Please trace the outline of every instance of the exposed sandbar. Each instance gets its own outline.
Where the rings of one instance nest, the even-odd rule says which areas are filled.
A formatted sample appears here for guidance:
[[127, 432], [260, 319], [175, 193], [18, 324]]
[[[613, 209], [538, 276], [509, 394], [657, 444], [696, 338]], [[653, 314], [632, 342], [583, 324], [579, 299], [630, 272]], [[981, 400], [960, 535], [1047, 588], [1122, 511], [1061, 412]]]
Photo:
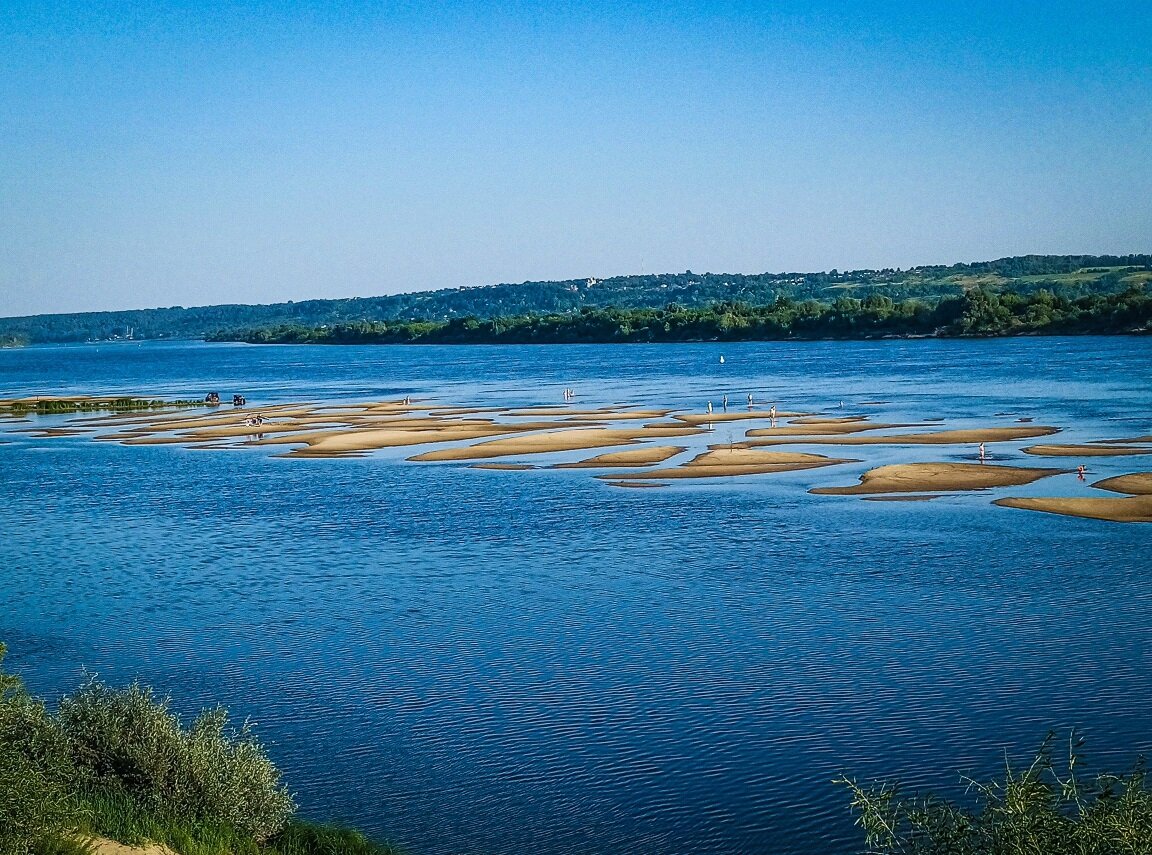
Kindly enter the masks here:
[[938, 462], [887, 465], [871, 470], [861, 475], [859, 484], [849, 486], [812, 488], [809, 493], [827, 495], [852, 495], [894, 493], [918, 493], [930, 491], [962, 491], [1024, 485], [1069, 470], [1014, 467], [984, 464], [950, 463]]
[[1093, 487], [1132, 495], [1152, 495], [1152, 472], [1141, 472], [1128, 474], [1105, 479], [1092, 484]]
[[512, 463], [477, 463], [472, 465], [468, 468], [488, 470], [498, 470], [517, 471], [530, 470], [538, 468], [532, 464]]
[[1152, 448], [1137, 448], [1122, 446], [1085, 445], [1036, 445], [1021, 449], [1026, 453], [1039, 456], [1068, 457], [1099, 456], [1120, 456], [1152, 454]]
[[608, 480], [603, 482], [611, 486], [626, 488], [655, 488], [668, 486], [667, 484], [636, 480], [637, 481], [622, 481]]
[[[737, 411], [705, 413], [676, 414], [671, 418], [691, 425], [696, 425], [744, 420], [765, 420], [770, 418], [769, 411]], [[776, 417], [781, 418], [807, 415], [802, 413], [786, 412], [778, 412]]]
[[[346, 430], [327, 431], [316, 434], [293, 434], [280, 439], [284, 442], [305, 442], [306, 447], [293, 450], [288, 456], [340, 456], [351, 453], [406, 446], [471, 440], [495, 436], [502, 436], [522, 430], [540, 429], [540, 423], [522, 426], [485, 424], [444, 424], [418, 429], [400, 430], [396, 429]], [[265, 439], [256, 444], [272, 444], [271, 440]], [[554, 423], [542, 423], [547, 427], [552, 427]]]
[[1006, 507], [1039, 511], [1062, 515], [1117, 522], [1152, 522], [1152, 495], [1138, 495], [1125, 498], [1083, 498], [1079, 497], [1025, 498], [1010, 497], [996, 500], [994, 504]]
[[830, 458], [822, 455], [784, 452], [762, 452], [736, 448], [730, 449], [725, 447], [704, 452], [681, 466], [602, 476], [596, 476], [602, 479], [631, 480], [730, 477], [804, 470], [857, 461]]
[[770, 428], [756, 428], [746, 431], [746, 437], [813, 436], [838, 435], [880, 430], [917, 427], [921, 427], [925, 425], [911, 424], [868, 423], [854, 420], [848, 421], [806, 421], [797, 420], [787, 425]]
[[1025, 427], [997, 427], [978, 429], [967, 429], [885, 436], [833, 436], [812, 439], [810, 443], [799, 439], [761, 439], [747, 443], [750, 447], [792, 444], [857, 445], [923, 445], [946, 444], [971, 444], [1010, 441], [1048, 435], [1059, 432], [1060, 428], [1044, 426]]
[[436, 461], [462, 461], [495, 457], [537, 454], [636, 444], [640, 439], [655, 436], [665, 437], [694, 435], [703, 431], [685, 427], [676, 429], [640, 430], [594, 428], [569, 429], [500, 439], [461, 448], [443, 449], [414, 456], [408, 459], [421, 462]]
[[1110, 444], [1126, 444], [1130, 443], [1134, 444], [1145, 443], [1152, 443], [1152, 435], [1144, 435], [1144, 436], [1129, 438], [1100, 440], [1099, 443]]
[[628, 467], [658, 464], [688, 449], [682, 446], [647, 446], [641, 448], [618, 452], [607, 453], [576, 462], [556, 464], [551, 468], [597, 468]]

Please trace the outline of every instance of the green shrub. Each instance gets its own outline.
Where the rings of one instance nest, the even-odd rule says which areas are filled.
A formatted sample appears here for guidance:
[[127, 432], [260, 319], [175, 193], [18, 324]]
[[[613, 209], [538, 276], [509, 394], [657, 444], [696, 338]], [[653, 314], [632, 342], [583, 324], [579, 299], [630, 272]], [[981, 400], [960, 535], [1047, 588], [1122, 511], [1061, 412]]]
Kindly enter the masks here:
[[[0, 853], [22, 855], [66, 827], [74, 812], [74, 805], [64, 786], [68, 774], [58, 730], [42, 704], [27, 694], [19, 678], [0, 672]], [[0, 663], [7, 649], [0, 643]]]
[[109, 790], [121, 792], [145, 808], [166, 815], [229, 826], [262, 842], [281, 830], [296, 808], [278, 773], [247, 724], [238, 730], [229, 729], [227, 712], [221, 708], [203, 711], [187, 729], [169, 709], [170, 699], [156, 697], [151, 689], [135, 684], [123, 689], [113, 689], [94, 679], [61, 702], [58, 717], [82, 786], [92, 791]]
[[1142, 761], [1127, 775], [1102, 774], [1085, 783], [1077, 777], [1081, 741], [1070, 737], [1067, 761], [1058, 766], [1052, 759], [1052, 734], [1048, 735], [1032, 763], [1024, 770], [1014, 770], [1007, 762], [1003, 779], [985, 783], [967, 781], [976, 798], [974, 807], [966, 808], [930, 795], [902, 796], [897, 785], [884, 783], [863, 787], [845, 777], [837, 780], [852, 791], [852, 805], [865, 832], [867, 852], [877, 855], [1095, 855], [1152, 855], [1152, 798]]

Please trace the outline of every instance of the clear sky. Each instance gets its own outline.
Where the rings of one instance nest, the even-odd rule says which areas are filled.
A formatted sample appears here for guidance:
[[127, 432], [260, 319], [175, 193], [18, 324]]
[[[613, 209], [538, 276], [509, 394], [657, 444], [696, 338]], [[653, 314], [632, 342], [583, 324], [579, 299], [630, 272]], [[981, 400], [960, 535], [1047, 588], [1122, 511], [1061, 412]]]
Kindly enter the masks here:
[[1152, 252], [1152, 11], [1147, 0], [948, 2], [731, 2], [528, 0], [521, 2], [223, 2], [3, 0], [0, 4], [0, 315], [382, 294], [442, 287], [647, 272], [824, 270], [981, 260], [1023, 253]]

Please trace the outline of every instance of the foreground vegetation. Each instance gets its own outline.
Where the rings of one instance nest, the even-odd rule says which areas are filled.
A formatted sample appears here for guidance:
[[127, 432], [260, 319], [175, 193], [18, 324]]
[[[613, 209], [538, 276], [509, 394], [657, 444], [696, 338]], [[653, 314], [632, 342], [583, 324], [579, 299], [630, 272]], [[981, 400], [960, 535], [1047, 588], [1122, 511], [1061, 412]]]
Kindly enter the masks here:
[[[834, 302], [839, 295], [856, 298], [884, 297], [897, 302], [914, 298], [931, 303], [960, 296], [975, 287], [1026, 296], [1043, 289], [1067, 300], [1098, 293], [1112, 293], [1152, 281], [1152, 255], [1096, 256], [1072, 255], [1030, 255], [973, 263], [843, 271], [740, 274], [684, 272], [491, 285], [338, 300], [314, 300], [264, 305], [223, 305], [191, 308], [177, 307], [111, 312], [95, 312], [0, 318], [0, 344], [67, 342], [121, 339], [198, 339], [227, 330], [293, 326], [306, 328], [371, 322], [442, 321], [472, 317], [482, 319], [530, 315], [573, 314], [585, 309], [657, 309], [673, 303], [691, 310], [723, 302], [767, 306], [779, 300]], [[390, 283], [394, 290], [403, 288], [403, 283]]]
[[295, 805], [276, 768], [247, 725], [232, 729], [224, 709], [206, 710], [187, 727], [169, 710], [169, 702], [139, 684], [115, 690], [94, 679], [61, 702], [55, 714], [26, 691], [19, 678], [0, 672], [0, 852], [4, 855], [77, 855], [91, 850], [86, 841], [94, 834], [128, 844], [163, 843], [182, 855], [388, 855], [395, 851], [350, 830], [296, 820]]
[[1070, 736], [1066, 759], [1057, 764], [1053, 757], [1054, 734], [1049, 734], [1029, 767], [1016, 770], [1006, 763], [1004, 778], [985, 783], [968, 781], [974, 804], [966, 806], [931, 796], [903, 796], [896, 785], [880, 784], [864, 787], [844, 777], [838, 781], [850, 789], [857, 822], [865, 831], [867, 851], [873, 855], [1149, 855], [1152, 851], [1152, 795], [1142, 760], [1128, 775], [1101, 774], [1085, 782], [1079, 775], [1081, 741]]
[[1066, 298], [1044, 289], [1027, 296], [976, 288], [963, 295], [932, 302], [913, 298], [897, 302], [876, 293], [863, 299], [842, 296], [830, 303], [808, 300], [801, 302], [781, 297], [770, 305], [724, 302], [695, 309], [672, 304], [662, 309], [585, 309], [573, 314], [527, 315], [489, 319], [469, 318], [435, 322], [363, 322], [312, 328], [288, 326], [221, 334], [213, 340], [236, 340], [254, 343], [394, 344], [399, 343], [455, 344], [484, 344], [723, 341], [883, 337], [888, 336], [983, 336], [1027, 334], [1142, 333], [1152, 332], [1152, 297], [1141, 283], [1119, 292]]

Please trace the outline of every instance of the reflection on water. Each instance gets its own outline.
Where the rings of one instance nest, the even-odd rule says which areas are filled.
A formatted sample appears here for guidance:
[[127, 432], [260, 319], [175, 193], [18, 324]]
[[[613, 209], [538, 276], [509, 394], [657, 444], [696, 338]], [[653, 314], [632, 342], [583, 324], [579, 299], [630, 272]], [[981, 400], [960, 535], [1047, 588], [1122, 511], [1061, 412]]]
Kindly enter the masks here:
[[[1025, 754], [1050, 727], [1084, 726], [1092, 759], [1119, 768], [1151, 747], [1149, 649], [1152, 529], [992, 508], [987, 494], [960, 495], [923, 503], [881, 503], [806, 494], [810, 472], [644, 491], [612, 489], [577, 471], [482, 471], [455, 465], [413, 466], [390, 454], [355, 460], [281, 460], [264, 451], [213, 453], [8, 435], [0, 450], [0, 577], [5, 599], [0, 634], [34, 689], [52, 696], [77, 684], [85, 667], [117, 683], [138, 676], [173, 694], [186, 711], [218, 700], [255, 720], [311, 816], [349, 821], [426, 853], [598, 852], [645, 851], [848, 853], [859, 847], [843, 795], [828, 782], [837, 774], [892, 775], [956, 792], [956, 770], [993, 772], [1003, 745]], [[979, 425], [1025, 417], [1063, 426], [1066, 443], [1152, 432], [1152, 341], [1083, 338], [950, 342], [756, 344], [713, 346], [490, 348], [331, 348], [111, 345], [0, 351], [0, 394], [124, 391], [184, 396], [212, 388], [257, 402], [431, 396], [446, 402], [525, 405], [558, 403], [566, 386], [591, 405], [627, 402], [694, 408], [729, 393], [801, 409], [845, 408], [892, 422], [932, 416]], [[1092, 460], [1098, 476], [1140, 470], [1139, 460]], [[867, 465], [907, 460], [907, 449], [875, 449]], [[1038, 465], [1015, 446], [995, 447], [1017, 465]], [[820, 476], [827, 484], [852, 483], [860, 467]], [[944, 459], [958, 449], [919, 450], [920, 459]]]

